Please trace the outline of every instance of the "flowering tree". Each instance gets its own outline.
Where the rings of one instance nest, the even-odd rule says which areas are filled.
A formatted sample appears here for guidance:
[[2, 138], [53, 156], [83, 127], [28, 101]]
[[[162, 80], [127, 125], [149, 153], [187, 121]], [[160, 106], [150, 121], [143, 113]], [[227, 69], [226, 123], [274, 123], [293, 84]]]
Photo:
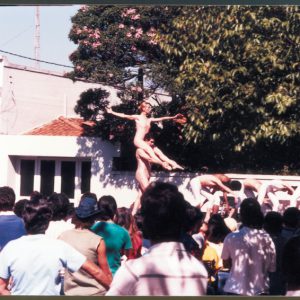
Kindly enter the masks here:
[[[176, 96], [176, 91], [170, 80], [172, 72], [165, 63], [166, 59], [158, 44], [157, 38], [157, 31], [165, 32], [170, 22], [170, 16], [174, 17], [180, 13], [180, 7], [132, 7], [91, 5], [82, 7], [72, 19], [73, 25], [69, 35], [70, 39], [79, 47], [69, 56], [74, 65], [74, 71], [67, 75], [74, 79], [79, 78], [115, 86], [120, 89], [119, 96], [123, 103], [113, 109], [130, 114], [137, 113], [138, 102], [149, 96], [153, 96], [159, 105], [155, 109], [155, 113], [164, 114], [175, 114], [180, 106], [174, 105], [174, 101], [179, 105], [180, 99]], [[132, 139], [135, 131], [133, 122], [121, 120], [106, 114], [104, 118], [99, 118], [107, 104], [107, 94], [98, 90], [91, 90], [82, 94], [74, 110], [85, 118], [96, 121], [98, 135], [113, 142], [121, 141], [123, 145], [123, 154], [128, 153], [128, 157], [134, 159], [133, 150], [127, 141]], [[155, 91], [163, 89], [175, 100], [168, 104], [161, 104], [155, 96]], [[181, 124], [170, 122], [163, 128], [171, 137], [180, 135]], [[182, 142], [178, 138], [165, 143], [165, 148], [174, 149], [174, 144], [178, 145]], [[152, 129], [158, 133], [162, 130], [157, 126]]]

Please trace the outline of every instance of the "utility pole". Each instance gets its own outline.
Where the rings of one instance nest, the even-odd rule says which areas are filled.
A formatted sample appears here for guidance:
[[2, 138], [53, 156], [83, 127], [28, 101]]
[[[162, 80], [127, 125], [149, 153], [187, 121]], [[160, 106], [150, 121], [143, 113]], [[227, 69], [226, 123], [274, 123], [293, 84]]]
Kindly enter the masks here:
[[35, 67], [39, 69], [40, 67], [40, 61], [39, 63], [40, 57], [40, 10], [39, 6], [36, 6], [35, 15], [35, 33], [34, 42], [35, 60]]

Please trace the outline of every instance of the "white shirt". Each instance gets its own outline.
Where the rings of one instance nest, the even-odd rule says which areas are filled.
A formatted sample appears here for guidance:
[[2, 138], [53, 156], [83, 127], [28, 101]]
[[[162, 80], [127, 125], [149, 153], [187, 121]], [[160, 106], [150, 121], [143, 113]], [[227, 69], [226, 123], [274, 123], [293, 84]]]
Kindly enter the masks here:
[[72, 272], [77, 271], [83, 264], [86, 260], [86, 257], [66, 243], [60, 240], [47, 238], [44, 234], [35, 234], [21, 237], [8, 243], [4, 248], [0, 254], [0, 277], [4, 279], [12, 278], [12, 289], [11, 291], [13, 295], [59, 295], [61, 285], [59, 271], [62, 267], [66, 267]]
[[247, 227], [243, 227], [241, 230], [231, 233], [225, 238], [221, 257], [224, 260], [231, 258], [232, 261], [232, 265], [229, 276], [224, 287], [224, 291], [226, 292], [250, 296], [257, 295], [268, 292], [269, 284], [268, 272], [274, 272], [276, 269], [276, 255], [274, 243], [268, 233], [263, 230], [251, 229]]
[[57, 239], [64, 231], [71, 230], [75, 228], [75, 225], [71, 223], [71, 219], [70, 219], [66, 221], [65, 220], [55, 221], [50, 221], [49, 225], [45, 233], [48, 237]]
[[127, 261], [119, 268], [114, 277], [110, 289], [106, 295], [113, 296], [131, 295], [142, 296], [198, 296], [206, 294], [207, 280], [207, 272], [203, 264], [186, 251], [182, 243], [172, 242], [165, 242], [154, 245], [150, 248], [146, 255], [137, 259]]

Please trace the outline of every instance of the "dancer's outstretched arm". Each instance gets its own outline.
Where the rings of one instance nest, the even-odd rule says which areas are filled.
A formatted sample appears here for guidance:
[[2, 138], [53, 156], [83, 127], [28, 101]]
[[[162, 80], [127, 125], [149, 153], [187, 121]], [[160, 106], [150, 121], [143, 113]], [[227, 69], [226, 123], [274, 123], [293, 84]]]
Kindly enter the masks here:
[[137, 120], [138, 118], [138, 116], [136, 115], [129, 115], [122, 113], [114, 112], [111, 108], [107, 108], [106, 111], [108, 113], [118, 117], [130, 120]]
[[163, 117], [153, 118], [149, 119], [152, 121], [150, 122], [159, 122], [161, 121], [170, 120], [182, 118], [183, 115], [181, 114], [177, 114], [174, 116], [167, 116]]
[[146, 160], [150, 163], [154, 163], [160, 165], [165, 168], [167, 167], [167, 162], [166, 162], [162, 160], [157, 156], [156, 158], [152, 158], [147, 152], [140, 148], [137, 149], [137, 154], [140, 155], [138, 156]]

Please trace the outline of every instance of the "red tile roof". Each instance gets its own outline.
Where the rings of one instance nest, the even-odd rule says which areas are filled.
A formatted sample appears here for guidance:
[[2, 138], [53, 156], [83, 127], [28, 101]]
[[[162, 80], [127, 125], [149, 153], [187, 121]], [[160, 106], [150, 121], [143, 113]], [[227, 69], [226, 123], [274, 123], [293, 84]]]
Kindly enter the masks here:
[[94, 126], [94, 122], [90, 121], [84, 121], [83, 119], [79, 118], [66, 118], [61, 116], [59, 118], [41, 126], [33, 129], [28, 132], [24, 133], [24, 135], [35, 135], [58, 136], [83, 136], [84, 134], [84, 128], [85, 126], [92, 127]]

